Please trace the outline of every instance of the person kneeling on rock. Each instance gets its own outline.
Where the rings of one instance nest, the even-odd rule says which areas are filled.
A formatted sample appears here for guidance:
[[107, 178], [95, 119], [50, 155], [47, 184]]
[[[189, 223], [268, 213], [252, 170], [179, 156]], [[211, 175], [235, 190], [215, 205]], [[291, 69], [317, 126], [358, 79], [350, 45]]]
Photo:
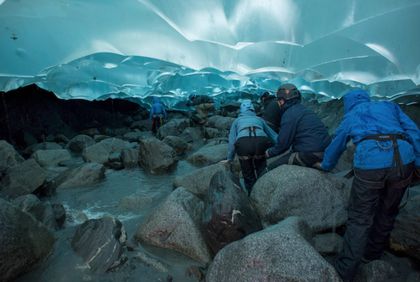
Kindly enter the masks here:
[[326, 127], [315, 113], [301, 104], [301, 93], [294, 84], [285, 84], [280, 86], [277, 92], [277, 105], [280, 109], [280, 129], [276, 144], [265, 152], [267, 158], [281, 155], [278, 159], [270, 164], [268, 168], [270, 170], [284, 164], [312, 167], [316, 163], [322, 160], [324, 150], [329, 144], [331, 140]]
[[164, 105], [160, 102], [159, 98], [155, 97], [153, 97], [153, 103], [150, 112], [149, 119], [152, 120], [152, 131], [155, 135], [156, 134], [158, 129], [162, 126], [164, 118], [165, 120], [167, 116], [167, 114]]
[[255, 110], [251, 100], [245, 100], [241, 103], [239, 116], [235, 119], [230, 128], [227, 161], [229, 162], [233, 161], [236, 152], [238, 156], [245, 185], [249, 195], [258, 177], [262, 175], [266, 170], [266, 159], [264, 154], [266, 149], [270, 147], [276, 139], [277, 135], [266, 123], [262, 118], [256, 116]]
[[336, 132], [336, 136], [326, 150], [323, 161], [319, 164], [319, 168], [328, 171], [334, 168], [340, 156], [346, 148], [346, 144], [351, 138], [356, 147], [354, 158], [354, 178], [351, 190], [347, 226], [344, 238], [343, 249], [335, 261], [334, 266], [344, 281], [353, 281], [359, 262], [367, 262], [380, 258], [389, 241], [389, 237], [399, 210], [399, 205], [414, 173], [420, 178], [420, 131], [414, 122], [402, 111], [398, 105], [390, 102], [371, 102], [368, 92], [361, 90], [352, 90], [344, 96], [344, 105], [345, 115]]

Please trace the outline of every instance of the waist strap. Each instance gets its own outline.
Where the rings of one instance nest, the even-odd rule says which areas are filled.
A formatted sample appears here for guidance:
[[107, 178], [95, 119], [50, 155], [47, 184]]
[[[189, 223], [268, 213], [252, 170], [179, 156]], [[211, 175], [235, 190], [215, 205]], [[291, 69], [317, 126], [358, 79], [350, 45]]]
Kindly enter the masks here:
[[393, 156], [395, 166], [398, 168], [398, 176], [402, 177], [402, 170], [403, 166], [397, 140], [399, 139], [402, 140], [406, 140], [405, 136], [401, 134], [375, 134], [373, 135], [368, 135], [361, 139], [361, 141], [369, 140], [384, 141], [392, 141], [393, 145], [393, 149], [394, 153]]

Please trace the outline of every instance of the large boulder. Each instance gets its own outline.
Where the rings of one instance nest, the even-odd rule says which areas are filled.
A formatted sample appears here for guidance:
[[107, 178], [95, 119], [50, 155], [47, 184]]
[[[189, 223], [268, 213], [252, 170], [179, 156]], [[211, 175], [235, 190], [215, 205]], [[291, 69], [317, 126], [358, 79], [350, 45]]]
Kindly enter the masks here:
[[420, 261], [420, 194], [409, 197], [407, 204], [401, 209], [397, 217], [395, 222], [393, 231], [391, 233], [391, 248], [394, 250], [409, 256], [419, 261]]
[[135, 235], [135, 239], [158, 247], [169, 249], [177, 251], [202, 263], [208, 263], [211, 259], [210, 253], [207, 247], [199, 228], [202, 214], [204, 207], [203, 202], [198, 198], [186, 190], [181, 187], [173, 191], [168, 197], [139, 227]]
[[66, 147], [69, 150], [75, 153], [80, 154], [82, 153], [84, 149], [94, 144], [95, 144], [95, 142], [93, 138], [87, 135], [80, 134], [72, 138], [68, 143]]
[[71, 156], [68, 150], [64, 149], [54, 149], [52, 150], [38, 150], [31, 156], [43, 167], [56, 166], [61, 162], [67, 161], [71, 159]]
[[189, 148], [189, 144], [184, 140], [180, 137], [176, 136], [166, 136], [162, 141], [173, 148], [177, 154], [178, 155], [183, 155]]
[[110, 155], [116, 152], [119, 153], [124, 149], [129, 149], [133, 147], [132, 143], [116, 138], [107, 138], [95, 144], [85, 148], [83, 151], [83, 158], [88, 162], [94, 162], [102, 164], [106, 163], [109, 159]]
[[152, 137], [153, 138], [147, 138], [140, 141], [139, 158], [140, 165], [145, 169], [151, 173], [162, 173], [166, 172], [171, 169], [175, 165], [177, 161], [175, 157], [176, 154], [173, 148], [161, 141], [156, 138]]
[[301, 216], [314, 231], [323, 231], [344, 224], [347, 219], [346, 209], [348, 200], [347, 192], [344, 184], [341, 180], [323, 172], [313, 169], [304, 167], [287, 165], [282, 165], [259, 178], [254, 186], [251, 194], [251, 198], [254, 202], [258, 212], [264, 222], [274, 224], [283, 219], [290, 216]]
[[192, 193], [200, 197], [200, 198], [204, 198], [207, 194], [211, 179], [216, 172], [226, 170], [226, 166], [220, 162], [215, 164], [200, 168], [184, 175], [176, 177], [173, 183], [174, 187], [183, 187]]
[[191, 163], [198, 166], [204, 166], [216, 163], [227, 158], [228, 145], [226, 144], [218, 144], [216, 145], [207, 145], [201, 148], [197, 151], [188, 157], [187, 160]]
[[207, 196], [205, 200], [205, 208], [202, 221], [202, 229], [207, 243], [213, 252], [215, 254], [226, 245], [234, 241], [239, 240], [251, 233], [261, 230], [262, 226], [259, 218], [256, 212], [253, 208], [247, 194], [240, 186], [239, 179], [235, 178], [232, 173], [225, 170], [216, 172], [211, 180]]
[[19, 163], [23, 161], [23, 158], [15, 151], [14, 147], [7, 142], [3, 140], [0, 140], [0, 177], [2, 172], [11, 167], [15, 166]]
[[94, 184], [100, 181], [105, 178], [105, 168], [102, 164], [94, 163], [86, 163], [79, 167], [69, 169], [66, 171], [55, 180], [58, 189], [73, 188], [86, 186]]
[[127, 239], [127, 235], [121, 222], [118, 220], [111, 217], [106, 217], [99, 219], [90, 219], [79, 225], [72, 240], [71, 245], [74, 251], [83, 258], [88, 268], [94, 272], [103, 273], [119, 265], [123, 262], [122, 255], [123, 251], [123, 247]]
[[131, 168], [136, 167], [138, 166], [139, 156], [139, 150], [137, 149], [123, 149], [121, 152], [121, 161], [124, 167], [127, 168]]
[[237, 281], [306, 281], [341, 281], [334, 269], [306, 240], [310, 234], [306, 225], [303, 221], [296, 217], [292, 217], [266, 229], [249, 235], [243, 239], [232, 243], [228, 245], [217, 254], [209, 268], [206, 281], [210, 282]]
[[180, 135], [177, 135], [184, 140], [189, 143], [198, 143], [203, 142], [203, 135], [201, 129], [197, 127], [186, 127]]
[[209, 117], [207, 120], [207, 126], [210, 127], [216, 128], [222, 130], [230, 130], [230, 128], [235, 118], [230, 117], [226, 117], [218, 115], [216, 115]]
[[42, 202], [36, 196], [32, 194], [21, 196], [13, 200], [13, 204], [18, 207], [23, 211], [33, 215], [36, 219], [44, 224], [48, 229], [54, 230], [58, 227], [55, 216], [53, 208], [50, 202], [46, 201]]
[[46, 173], [44, 169], [40, 167], [38, 163], [34, 159], [30, 159], [21, 163], [6, 170], [4, 175], [0, 182], [0, 194], [7, 198], [15, 198], [19, 196], [28, 194], [34, 191], [43, 184], [46, 178]]
[[180, 134], [184, 131], [184, 129], [188, 127], [190, 123], [189, 119], [183, 118], [174, 118], [169, 121], [161, 126], [159, 129], [158, 133], [161, 138], [163, 138], [167, 136], [176, 136]]
[[31, 270], [37, 264], [48, 256], [52, 251], [55, 240], [53, 234], [42, 224], [29, 214], [20, 210], [16, 207], [8, 202], [0, 198], [0, 281], [11, 281], [20, 275]]
[[394, 281], [398, 279], [399, 275], [392, 265], [385, 261], [379, 260], [375, 260], [365, 264], [361, 264], [354, 278], [354, 282], [375, 282], [390, 281]]

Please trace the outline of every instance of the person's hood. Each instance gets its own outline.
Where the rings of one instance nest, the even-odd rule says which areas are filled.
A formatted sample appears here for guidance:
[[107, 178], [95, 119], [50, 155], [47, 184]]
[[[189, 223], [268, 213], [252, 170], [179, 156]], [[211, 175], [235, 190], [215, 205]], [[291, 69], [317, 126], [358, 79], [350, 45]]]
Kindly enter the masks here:
[[160, 103], [160, 99], [157, 97], [153, 97], [153, 104]]
[[255, 109], [252, 103], [252, 101], [247, 99], [248, 100], [245, 100], [241, 103], [240, 108], [240, 112], [241, 114], [249, 111], [255, 112]]
[[353, 109], [356, 105], [367, 102], [370, 102], [370, 97], [367, 91], [360, 89], [356, 89], [358, 90], [353, 90], [347, 93], [344, 97], [344, 112], [347, 113]]

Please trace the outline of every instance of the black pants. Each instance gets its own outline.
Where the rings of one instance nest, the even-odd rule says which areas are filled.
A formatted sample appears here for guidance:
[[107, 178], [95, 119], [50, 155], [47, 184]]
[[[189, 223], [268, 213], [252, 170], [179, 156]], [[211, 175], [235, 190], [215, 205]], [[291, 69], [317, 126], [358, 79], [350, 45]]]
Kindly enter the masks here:
[[414, 170], [414, 164], [404, 165], [402, 171], [401, 176], [398, 175], [398, 169], [394, 168], [371, 170], [365, 170], [355, 169], [355, 177], [352, 184], [348, 214], [347, 228], [344, 237], [344, 242], [343, 249], [337, 258], [334, 266], [344, 281], [352, 281], [362, 257], [368, 260], [379, 259], [387, 246], [394, 222], [399, 210], [399, 205], [408, 185], [410, 184], [411, 176]]
[[155, 135], [156, 134], [158, 129], [162, 126], [163, 122], [163, 117], [159, 115], [155, 116], [153, 116], [152, 119], [152, 131]]
[[237, 140], [235, 144], [235, 149], [237, 154], [238, 154], [241, 167], [242, 174], [244, 179], [245, 187], [248, 191], [249, 194], [258, 177], [259, 177], [266, 171], [267, 163], [266, 165], [265, 150], [272, 146], [272, 143], [268, 137], [259, 136], [257, 137], [242, 137]]
[[315, 163], [323, 161], [322, 160], [322, 153], [302, 152], [291, 152], [282, 156], [278, 159], [270, 164], [267, 170], [271, 170], [281, 165], [286, 164], [303, 166], [312, 167]]

